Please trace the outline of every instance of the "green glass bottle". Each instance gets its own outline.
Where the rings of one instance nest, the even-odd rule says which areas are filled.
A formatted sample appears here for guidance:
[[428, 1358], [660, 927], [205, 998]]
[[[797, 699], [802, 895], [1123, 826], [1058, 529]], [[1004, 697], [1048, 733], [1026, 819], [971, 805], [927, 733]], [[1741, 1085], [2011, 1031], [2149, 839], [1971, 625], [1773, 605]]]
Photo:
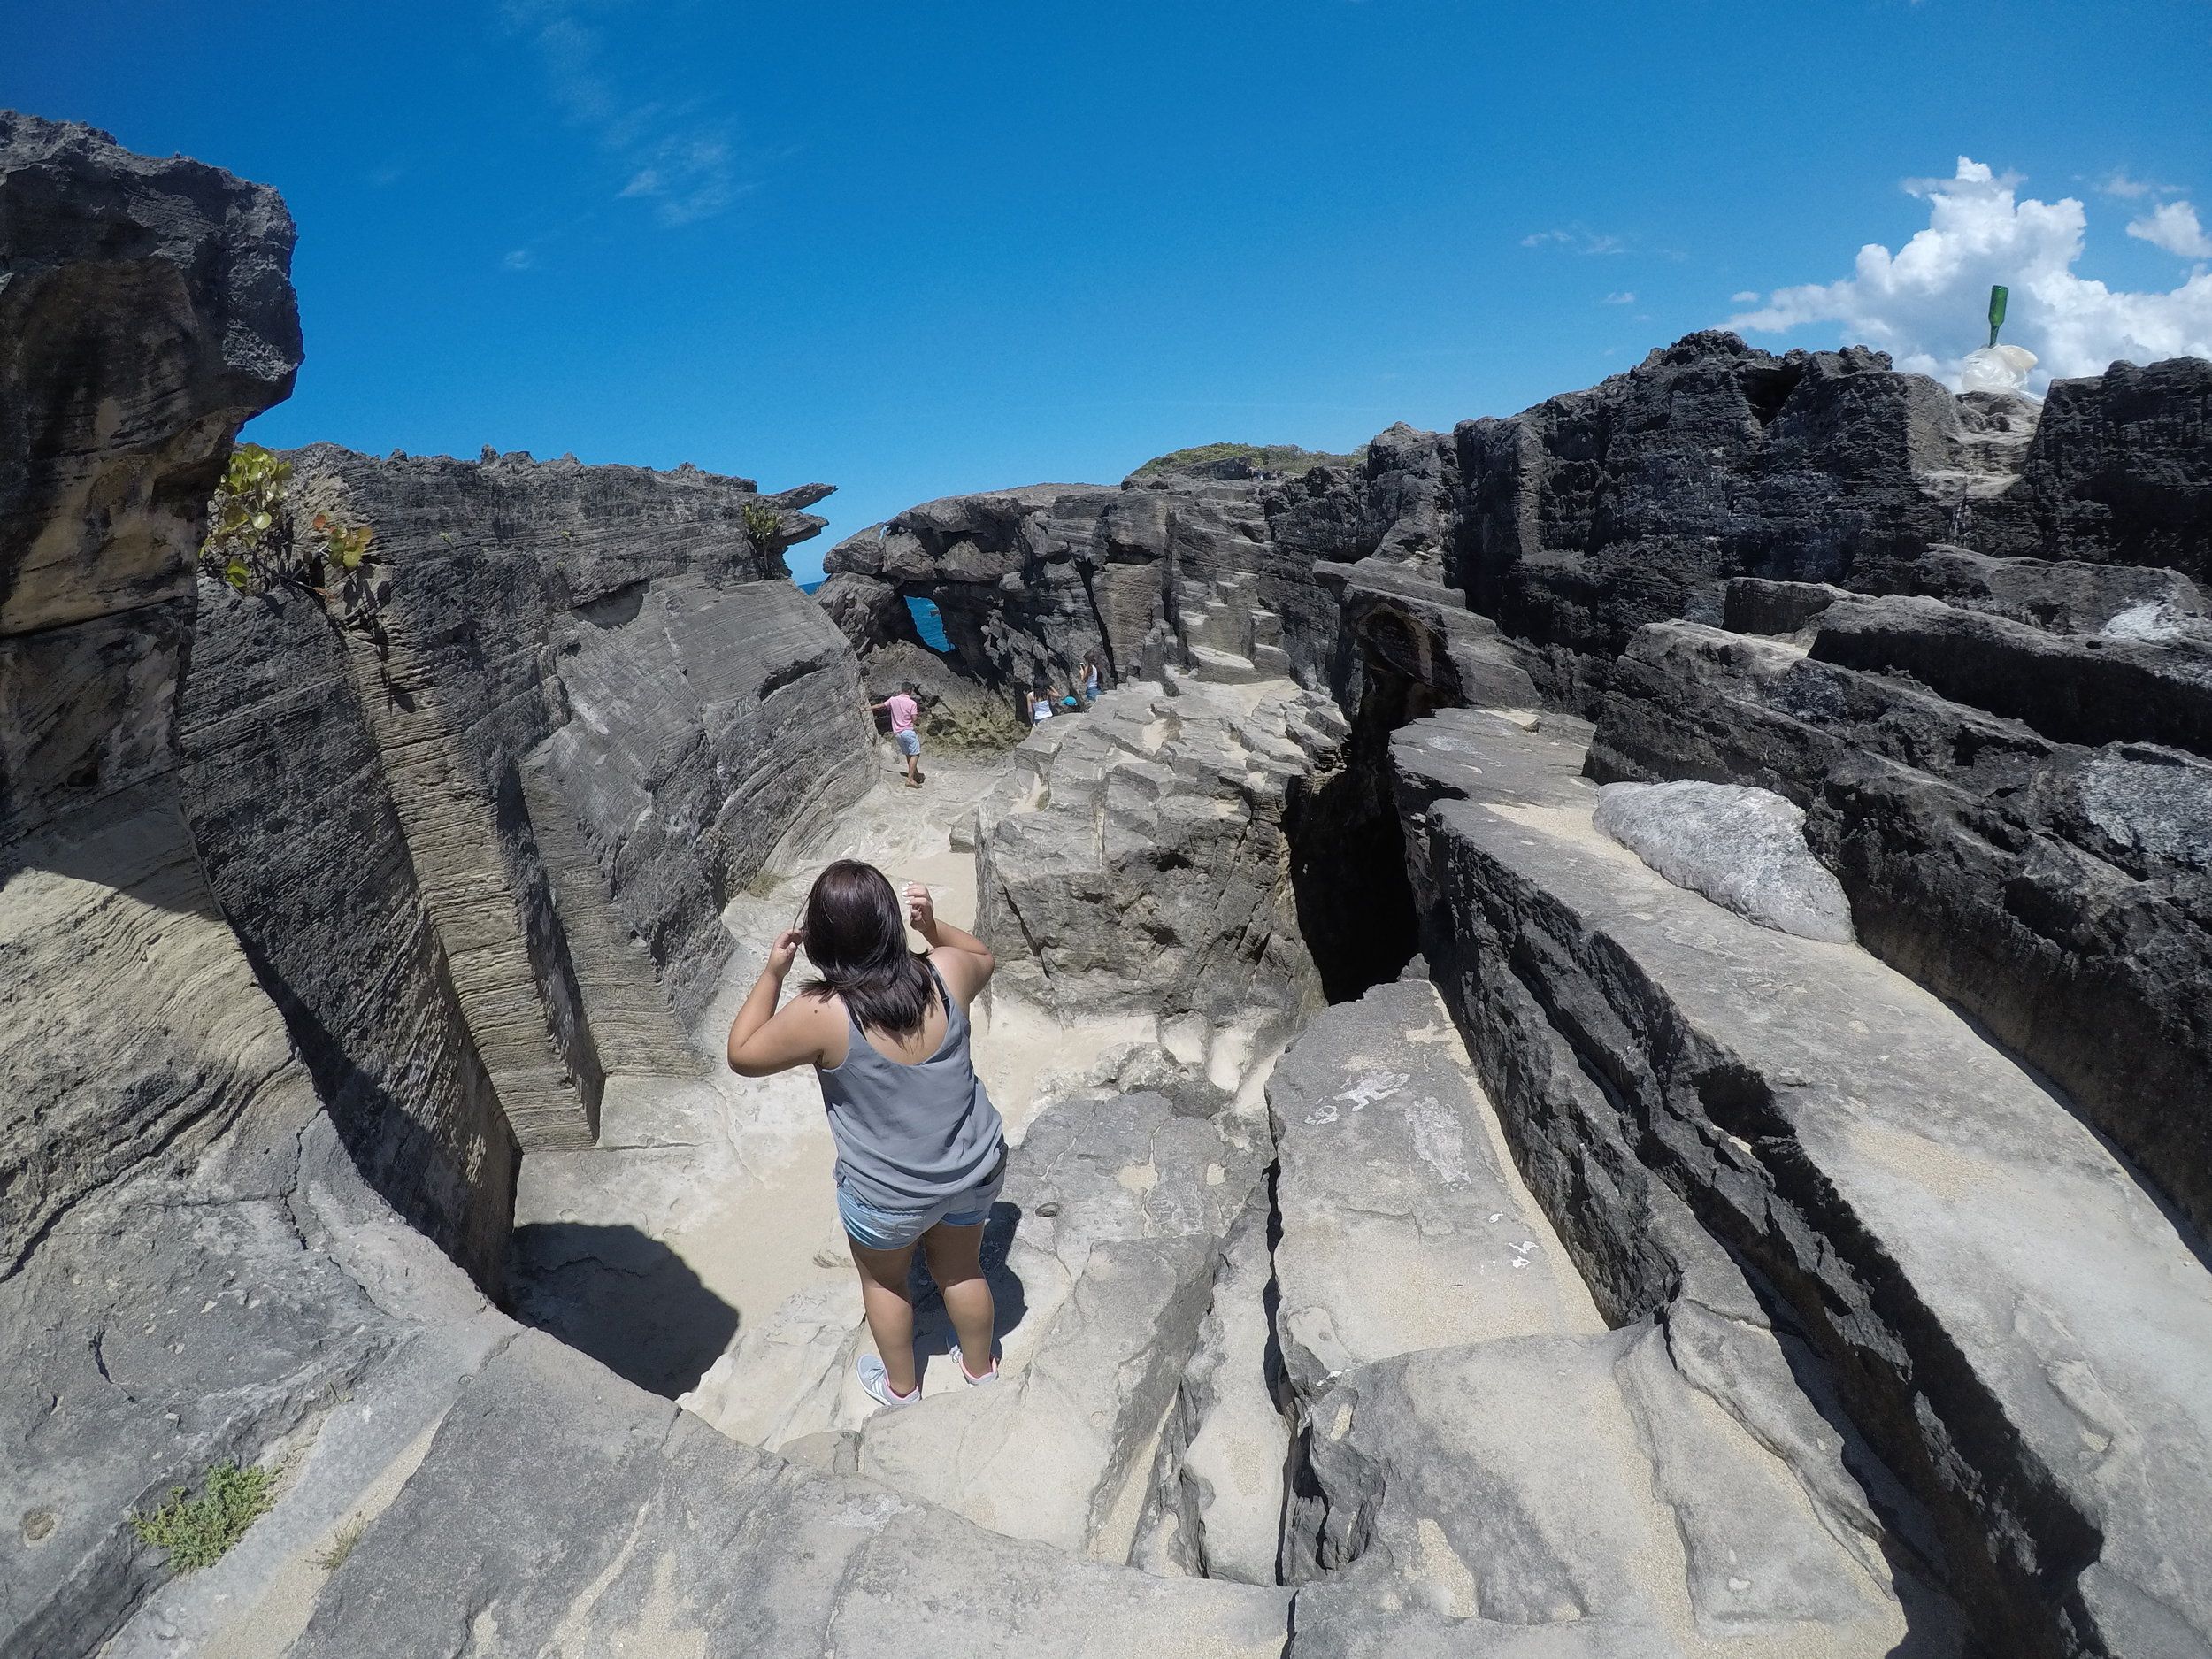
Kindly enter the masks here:
[[1988, 310], [1988, 319], [1990, 329], [1989, 346], [1993, 348], [1998, 344], [2000, 329], [2006, 318], [2008, 288], [2003, 286], [1994, 285], [1991, 288]]

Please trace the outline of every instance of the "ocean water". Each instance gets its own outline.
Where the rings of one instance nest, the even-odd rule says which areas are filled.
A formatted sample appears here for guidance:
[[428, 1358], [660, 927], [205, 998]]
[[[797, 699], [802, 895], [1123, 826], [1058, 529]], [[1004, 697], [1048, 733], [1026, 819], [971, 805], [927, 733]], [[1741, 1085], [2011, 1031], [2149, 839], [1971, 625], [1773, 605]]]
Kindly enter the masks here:
[[[952, 649], [939, 608], [931, 600], [909, 596], [905, 601], [922, 641], [936, 651], [949, 653]], [[797, 582], [801, 590], [811, 595], [822, 586], [827, 578], [818, 578], [815, 580]]]
[[952, 648], [944, 627], [941, 613], [933, 603], [925, 598], [908, 597], [906, 603], [922, 641], [934, 650], [949, 653]]

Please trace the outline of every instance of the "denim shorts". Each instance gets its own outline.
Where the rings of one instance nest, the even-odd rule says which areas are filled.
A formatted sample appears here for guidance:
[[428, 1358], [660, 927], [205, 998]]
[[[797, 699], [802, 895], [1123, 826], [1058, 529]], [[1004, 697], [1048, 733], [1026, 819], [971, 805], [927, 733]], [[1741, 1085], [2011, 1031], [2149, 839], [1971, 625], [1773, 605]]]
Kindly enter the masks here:
[[841, 1219], [850, 1239], [865, 1248], [879, 1250], [898, 1249], [913, 1244], [934, 1225], [968, 1226], [983, 1225], [1004, 1183], [1004, 1157], [984, 1183], [941, 1201], [928, 1209], [912, 1210], [879, 1209], [862, 1202], [841, 1183], [837, 1186], [837, 1202]]
[[920, 742], [917, 732], [911, 727], [894, 733], [894, 739], [901, 753], [909, 757], [917, 757], [920, 752]]

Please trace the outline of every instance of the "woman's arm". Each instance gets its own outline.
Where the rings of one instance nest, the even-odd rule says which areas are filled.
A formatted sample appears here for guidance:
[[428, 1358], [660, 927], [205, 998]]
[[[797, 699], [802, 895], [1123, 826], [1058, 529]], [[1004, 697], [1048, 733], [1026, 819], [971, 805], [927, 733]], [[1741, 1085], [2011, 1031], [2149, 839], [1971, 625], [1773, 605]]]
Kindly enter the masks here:
[[833, 1064], [826, 1053], [826, 1038], [830, 1027], [827, 1004], [802, 997], [779, 1011], [777, 1008], [784, 981], [804, 935], [795, 928], [780, 934], [770, 950], [767, 964], [733, 1023], [727, 1042], [727, 1061], [733, 1071], [748, 1077], [767, 1076], [805, 1064]]
[[995, 969], [995, 959], [987, 948], [972, 935], [938, 918], [927, 887], [919, 884], [910, 884], [904, 889], [910, 923], [931, 948], [931, 953], [953, 995], [965, 1006], [986, 986]]

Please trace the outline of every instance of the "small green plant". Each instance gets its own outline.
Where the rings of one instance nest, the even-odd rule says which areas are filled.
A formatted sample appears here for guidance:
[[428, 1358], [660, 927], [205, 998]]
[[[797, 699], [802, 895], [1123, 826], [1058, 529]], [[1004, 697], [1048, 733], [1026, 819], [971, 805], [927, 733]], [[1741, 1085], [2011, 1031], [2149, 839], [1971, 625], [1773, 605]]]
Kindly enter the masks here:
[[741, 510], [742, 522], [749, 535], [757, 545], [764, 548], [771, 546], [781, 539], [783, 533], [782, 518], [775, 510], [758, 501], [747, 501]]
[[327, 1548], [315, 1558], [315, 1563], [327, 1571], [335, 1571], [350, 1555], [365, 1532], [368, 1524], [366, 1518], [357, 1518], [342, 1528]]
[[1254, 445], [1223, 442], [1197, 446], [1155, 457], [1139, 466], [1133, 476], [1150, 476], [1233, 458], [1247, 459], [1255, 469], [1301, 474], [1318, 465], [1348, 470], [1362, 465], [1367, 453], [1364, 448], [1345, 454], [1310, 451], [1294, 445]]
[[375, 615], [388, 596], [389, 584], [376, 574], [381, 562], [371, 549], [374, 531], [366, 524], [349, 523], [342, 511], [317, 509], [303, 527], [295, 518], [293, 465], [257, 444], [239, 444], [234, 450], [221, 484], [210, 504], [210, 531], [199, 554], [201, 567], [247, 595], [289, 586], [315, 595], [345, 626], [375, 633]]
[[205, 1472], [203, 1495], [192, 1499], [184, 1486], [173, 1487], [170, 1501], [150, 1516], [133, 1514], [132, 1525], [142, 1542], [166, 1550], [169, 1565], [180, 1571], [190, 1571], [213, 1564], [243, 1536], [252, 1522], [273, 1505], [273, 1471], [257, 1467], [242, 1469], [228, 1461], [216, 1463]]

